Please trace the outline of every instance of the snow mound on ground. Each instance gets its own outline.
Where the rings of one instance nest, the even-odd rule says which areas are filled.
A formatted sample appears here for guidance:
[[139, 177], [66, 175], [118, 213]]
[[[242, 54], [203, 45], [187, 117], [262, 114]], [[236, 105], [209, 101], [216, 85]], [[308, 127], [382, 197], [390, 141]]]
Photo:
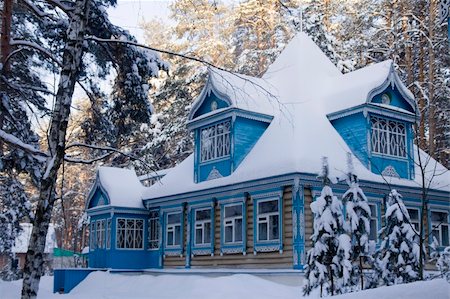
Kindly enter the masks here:
[[[38, 299], [67, 298], [88, 299], [97, 298], [106, 298], [110, 299], [123, 298], [154, 298], [163, 299], [168, 298], [199, 299], [260, 298], [299, 299], [302, 293], [301, 286], [290, 286], [247, 274], [242, 274], [214, 277], [207, 277], [199, 275], [180, 275], [168, 274], [156, 275], [124, 274], [110, 274], [106, 272], [93, 272], [78, 286], [71, 293], [63, 295], [51, 293], [53, 285], [53, 277], [46, 276], [41, 279]], [[450, 294], [450, 285], [443, 279], [385, 287], [331, 297], [337, 299], [382, 299], [386, 298], [405, 299], [421, 299], [425, 298], [442, 299], [448, 299]], [[0, 299], [11, 299], [20, 298], [21, 281], [6, 282], [0, 280]], [[319, 298], [319, 294], [316, 292], [306, 298], [315, 299]]]

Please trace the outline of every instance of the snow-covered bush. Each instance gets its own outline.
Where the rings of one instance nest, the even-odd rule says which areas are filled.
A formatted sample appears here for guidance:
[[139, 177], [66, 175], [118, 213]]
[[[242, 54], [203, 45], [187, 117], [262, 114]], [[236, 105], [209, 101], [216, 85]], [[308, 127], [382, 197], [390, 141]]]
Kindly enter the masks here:
[[386, 221], [386, 225], [380, 232], [382, 239], [380, 247], [376, 254], [375, 267], [378, 277], [381, 278], [386, 285], [411, 282], [415, 281], [419, 279], [419, 236], [411, 224], [408, 212], [402, 200], [402, 196], [395, 190], [392, 190], [388, 196], [387, 200]]

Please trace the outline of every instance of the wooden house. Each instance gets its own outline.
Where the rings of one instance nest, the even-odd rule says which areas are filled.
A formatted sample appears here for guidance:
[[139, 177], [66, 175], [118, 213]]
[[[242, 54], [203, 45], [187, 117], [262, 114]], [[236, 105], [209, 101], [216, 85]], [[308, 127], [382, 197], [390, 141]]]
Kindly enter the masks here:
[[349, 188], [341, 179], [346, 172], [347, 153], [352, 153], [355, 172], [370, 203], [372, 213], [370, 238], [374, 247], [379, 243], [377, 232], [382, 227], [385, 197], [393, 187], [402, 194], [413, 223], [418, 229], [421, 210], [422, 186], [422, 173], [418, 165], [419, 158], [427, 163], [424, 173], [428, 199], [426, 220], [423, 229], [433, 234], [442, 246], [449, 246], [450, 176], [448, 170], [414, 145], [414, 128], [419, 113], [414, 97], [400, 80], [392, 61], [381, 62], [343, 75], [305, 33], [300, 33], [289, 43], [261, 79], [210, 68], [208, 80], [201, 94], [192, 106], [187, 125], [195, 137], [195, 152], [167, 173], [162, 179], [147, 188], [142, 185], [133, 170], [99, 167], [96, 182], [88, 198], [86, 207], [90, 220], [90, 241], [89, 266], [97, 268], [130, 269], [169, 268], [227, 268], [302, 269], [312, 233], [313, 217], [309, 206], [322, 188], [318, 175], [322, 157], [328, 157], [331, 176], [337, 178], [332, 186], [335, 195], [340, 196]]

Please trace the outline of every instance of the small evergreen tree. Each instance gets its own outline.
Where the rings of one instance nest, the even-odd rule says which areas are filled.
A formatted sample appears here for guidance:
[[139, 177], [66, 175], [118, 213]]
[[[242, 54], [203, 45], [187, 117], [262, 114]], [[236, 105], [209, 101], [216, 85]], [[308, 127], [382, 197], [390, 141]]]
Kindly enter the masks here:
[[357, 176], [354, 173], [351, 153], [348, 153], [348, 173], [347, 182], [349, 185], [349, 189], [344, 193], [343, 198], [344, 203], [346, 203], [346, 214], [350, 235], [353, 241], [352, 244], [352, 254], [351, 258], [353, 262], [357, 262], [359, 266], [354, 267], [352, 273], [352, 285], [356, 285], [360, 279], [361, 289], [364, 289], [364, 285], [363, 270], [362, 266], [364, 258], [368, 256], [368, 246], [370, 227], [370, 223], [371, 211], [366, 197], [359, 185]]
[[308, 251], [306, 267], [306, 282], [303, 290], [304, 294], [309, 295], [312, 290], [320, 286], [331, 294], [341, 293], [344, 287], [349, 284], [351, 269], [350, 255], [351, 243], [349, 236], [345, 234], [344, 219], [342, 212], [342, 204], [333, 193], [330, 184], [330, 180], [328, 176], [328, 166], [326, 158], [324, 158], [322, 174], [322, 178], [324, 186], [321, 192], [321, 196], [314, 201], [311, 205], [311, 209], [314, 214], [314, 232], [311, 238], [313, 242], [313, 247]]
[[407, 210], [402, 200], [402, 196], [395, 190], [392, 190], [388, 196], [387, 200], [386, 221], [386, 226], [381, 229], [382, 242], [379, 249], [376, 254], [375, 267], [378, 277], [381, 278], [386, 285], [390, 285], [400, 283], [404, 283], [416, 281], [419, 277], [419, 243], [418, 236], [410, 222], [410, 218]]

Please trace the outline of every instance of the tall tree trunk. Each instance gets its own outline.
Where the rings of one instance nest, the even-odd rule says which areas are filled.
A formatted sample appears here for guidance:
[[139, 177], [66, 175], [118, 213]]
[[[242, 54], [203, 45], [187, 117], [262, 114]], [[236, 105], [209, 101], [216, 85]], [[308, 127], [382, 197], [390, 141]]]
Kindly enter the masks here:
[[[2, 21], [1, 25], [0, 46], [0, 61], [3, 66], [0, 73], [6, 77], [9, 70], [9, 65], [5, 62], [11, 51], [10, 41], [12, 21], [13, 0], [5, 0], [3, 2]], [[2, 103], [1, 97], [6, 96], [6, 84], [0, 79], [0, 129], [4, 129], [4, 122], [5, 108]], [[4, 141], [0, 140], [0, 156], [4, 155], [3, 154], [3, 142]]]
[[29, 246], [26, 256], [22, 293], [22, 299], [29, 298], [36, 298], [38, 292], [40, 279], [43, 273], [44, 255], [46, 236], [55, 200], [55, 195], [57, 174], [64, 158], [66, 133], [70, 113], [70, 109], [75, 83], [78, 77], [83, 53], [83, 43], [88, 17], [89, 0], [76, 1], [74, 11], [70, 15], [70, 24], [67, 34], [67, 38], [63, 55], [62, 68], [57, 92], [55, 100], [55, 107], [52, 116], [48, 140], [50, 157], [47, 161], [46, 170], [42, 178], [39, 190], [39, 197], [33, 223], [33, 228]]
[[430, 156], [435, 157], [435, 150], [436, 128], [436, 103], [434, 95], [435, 88], [434, 87], [435, 81], [434, 83], [435, 71], [434, 69], [435, 65], [435, 56], [433, 44], [434, 42], [434, 32], [436, 13], [436, 4], [435, 0], [431, 0], [429, 4], [429, 22], [428, 26], [429, 32], [429, 39], [431, 42], [428, 47], [429, 51], [428, 61], [429, 67], [428, 75], [429, 111], [428, 117], [429, 133], [429, 152]]
[[[425, 135], [426, 120], [425, 113], [425, 100], [424, 96], [420, 90], [419, 95], [418, 104], [420, 115], [419, 128], [418, 132], [419, 136], [418, 145], [421, 149], [426, 150], [428, 149], [426, 140]], [[425, 71], [424, 67], [425, 53], [424, 47], [420, 47], [419, 54], [419, 72], [418, 76], [419, 84], [422, 90], [424, 85], [425, 79]], [[421, 46], [426, 41], [422, 35], [420, 38]]]

